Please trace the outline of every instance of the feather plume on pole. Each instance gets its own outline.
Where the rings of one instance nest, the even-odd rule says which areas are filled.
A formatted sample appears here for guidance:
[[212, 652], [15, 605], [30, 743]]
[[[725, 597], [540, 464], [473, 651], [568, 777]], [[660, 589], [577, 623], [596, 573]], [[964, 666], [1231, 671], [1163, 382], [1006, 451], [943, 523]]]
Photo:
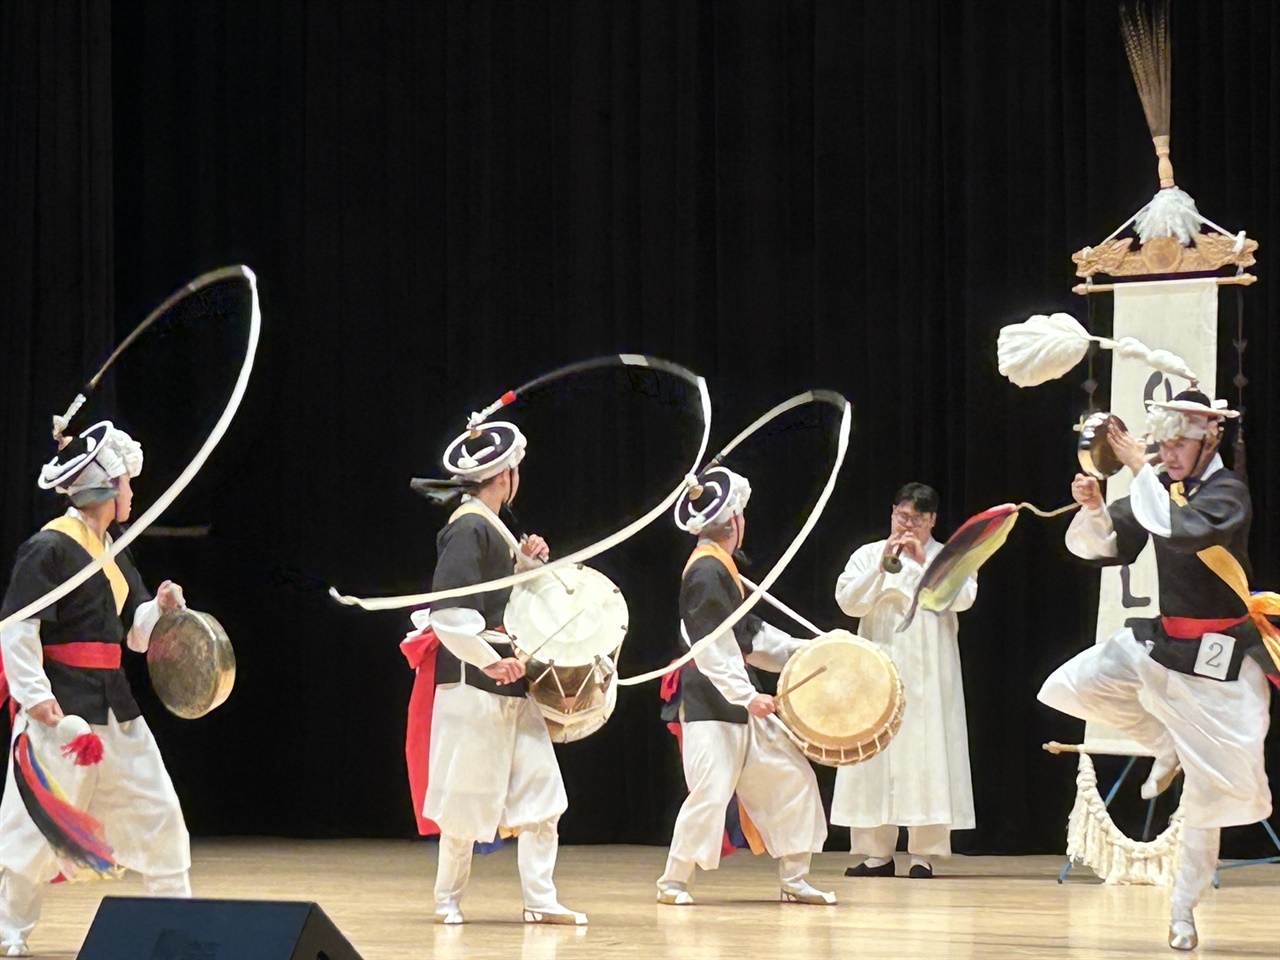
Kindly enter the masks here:
[[1141, 242], [1158, 237], [1174, 237], [1186, 247], [1200, 231], [1203, 220], [1192, 197], [1176, 186], [1170, 154], [1171, 104], [1171, 48], [1168, 29], [1170, 0], [1136, 0], [1122, 5], [1120, 13], [1121, 34], [1126, 55], [1157, 155], [1160, 190], [1134, 218], [1135, 230]]
[[1120, 14], [1121, 32], [1126, 54], [1157, 154], [1160, 188], [1173, 188], [1175, 184], [1169, 149], [1171, 102], [1171, 56], [1168, 35], [1169, 0], [1156, 0], [1149, 2], [1138, 1], [1123, 4]]
[[1021, 323], [1007, 325], [1000, 330], [997, 343], [998, 371], [1020, 387], [1034, 386], [1062, 376], [1076, 366], [1084, 357], [1091, 341], [1129, 358], [1141, 360], [1154, 369], [1195, 383], [1198, 379], [1181, 358], [1166, 350], [1153, 350], [1134, 338], [1126, 337], [1118, 341], [1090, 334], [1076, 319], [1063, 312], [1048, 316], [1034, 315]]

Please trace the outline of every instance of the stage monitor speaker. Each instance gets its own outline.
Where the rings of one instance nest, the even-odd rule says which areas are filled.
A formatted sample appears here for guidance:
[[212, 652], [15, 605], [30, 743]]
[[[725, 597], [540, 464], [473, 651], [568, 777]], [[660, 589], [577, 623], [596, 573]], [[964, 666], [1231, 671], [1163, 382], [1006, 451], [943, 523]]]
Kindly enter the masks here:
[[358, 952], [315, 902], [124, 897], [104, 897], [78, 956], [79, 960], [362, 960]]

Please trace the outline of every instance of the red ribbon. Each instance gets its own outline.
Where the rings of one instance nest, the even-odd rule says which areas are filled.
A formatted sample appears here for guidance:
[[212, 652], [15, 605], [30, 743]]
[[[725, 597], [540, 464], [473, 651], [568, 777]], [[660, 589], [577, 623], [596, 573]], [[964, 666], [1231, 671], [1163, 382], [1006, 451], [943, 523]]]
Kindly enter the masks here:
[[399, 646], [416, 675], [409, 703], [406, 731], [406, 758], [411, 796], [419, 834], [426, 836], [439, 834], [440, 830], [437, 824], [425, 816], [423, 812], [428, 782], [432, 717], [434, 704], [436, 659], [435, 654], [439, 641], [433, 630], [428, 629], [407, 635]]

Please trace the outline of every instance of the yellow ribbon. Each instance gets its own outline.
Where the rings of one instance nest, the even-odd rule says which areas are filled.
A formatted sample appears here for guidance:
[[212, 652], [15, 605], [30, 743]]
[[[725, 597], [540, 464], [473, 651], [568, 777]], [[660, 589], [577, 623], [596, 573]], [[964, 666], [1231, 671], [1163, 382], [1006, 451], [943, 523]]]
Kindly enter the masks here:
[[[97, 560], [105, 550], [105, 545], [87, 526], [81, 519], [68, 515], [64, 515], [49, 522], [42, 529], [60, 532], [73, 540], [85, 550], [93, 560]], [[129, 588], [126, 579], [114, 559], [103, 565], [102, 571], [106, 576], [110, 584], [115, 602], [117, 614], [122, 612], [129, 593]]]

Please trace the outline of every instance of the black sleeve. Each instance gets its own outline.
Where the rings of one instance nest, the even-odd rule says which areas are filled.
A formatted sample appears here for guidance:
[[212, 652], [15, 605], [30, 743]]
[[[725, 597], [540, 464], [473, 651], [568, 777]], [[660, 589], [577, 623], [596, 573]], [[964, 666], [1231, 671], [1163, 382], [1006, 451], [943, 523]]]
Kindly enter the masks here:
[[153, 598], [134, 565], [131, 551], [126, 549], [116, 559], [117, 565], [124, 577], [128, 586], [128, 595], [121, 613], [121, 620], [127, 629], [131, 629], [138, 607]]
[[1251, 499], [1247, 488], [1237, 479], [1231, 478], [1207, 484], [1184, 506], [1171, 502], [1171, 535], [1168, 539], [1169, 547], [1176, 552], [1191, 553], [1213, 546], [1226, 546], [1233, 542], [1251, 521]]
[[1134, 517], [1129, 497], [1125, 496], [1111, 504], [1107, 508], [1116, 536], [1117, 555], [1113, 557], [1101, 557], [1084, 561], [1092, 566], [1101, 567], [1126, 565], [1134, 563], [1146, 545], [1150, 533]]
[[764, 623], [762, 618], [753, 613], [749, 613], [735, 625], [734, 630], [735, 636], [745, 655], [751, 653], [754, 647], [754, 638], [763, 629]]
[[[432, 581], [432, 592], [477, 584], [485, 579], [482, 568], [483, 560], [489, 547], [487, 529], [491, 525], [477, 517], [465, 516], [450, 524], [441, 531], [437, 540], [438, 558]], [[441, 610], [450, 608], [463, 607], [483, 612], [479, 594], [465, 597], [443, 599], [432, 604], [432, 609]]]
[[[79, 568], [70, 569], [66, 544], [72, 541], [55, 531], [41, 531], [19, 546], [9, 584], [0, 613], [0, 618], [7, 617], [61, 584]], [[46, 621], [56, 621], [58, 604], [54, 602], [30, 617]], [[87, 554], [83, 559], [88, 563]]]
[[712, 557], [705, 557], [695, 561], [683, 579], [680, 597], [680, 614], [691, 643], [695, 643], [707, 635], [730, 615], [739, 605], [739, 593], [730, 573], [721, 562]]

